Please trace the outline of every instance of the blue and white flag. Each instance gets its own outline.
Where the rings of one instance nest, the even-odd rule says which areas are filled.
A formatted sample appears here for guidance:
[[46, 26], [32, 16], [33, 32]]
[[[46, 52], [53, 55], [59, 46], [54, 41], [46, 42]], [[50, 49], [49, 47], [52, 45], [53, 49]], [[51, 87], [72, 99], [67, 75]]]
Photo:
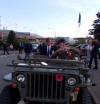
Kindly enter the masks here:
[[79, 24], [78, 27], [80, 27], [81, 23], [81, 14], [79, 12], [78, 24]]

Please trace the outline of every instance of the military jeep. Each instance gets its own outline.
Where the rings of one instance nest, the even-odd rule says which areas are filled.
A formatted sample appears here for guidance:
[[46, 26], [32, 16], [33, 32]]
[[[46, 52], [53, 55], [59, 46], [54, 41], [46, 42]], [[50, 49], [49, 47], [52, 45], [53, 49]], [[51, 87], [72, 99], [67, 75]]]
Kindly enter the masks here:
[[[79, 103], [82, 99], [82, 89], [87, 87], [93, 84], [88, 73], [88, 69], [89, 70], [86, 66], [83, 61], [77, 60], [70, 60], [56, 59], [38, 58], [32, 58], [30, 59], [23, 59], [12, 61], [12, 63], [7, 66], [14, 67], [14, 71], [4, 76], [4, 79], [9, 81], [13, 84], [12, 85], [6, 86], [2, 91], [0, 98], [0, 103], [3, 104], [23, 104], [21, 103], [23, 100], [24, 104], [46, 104], [44, 103], [49, 104], [81, 104]], [[85, 102], [84, 104], [90, 104]]]

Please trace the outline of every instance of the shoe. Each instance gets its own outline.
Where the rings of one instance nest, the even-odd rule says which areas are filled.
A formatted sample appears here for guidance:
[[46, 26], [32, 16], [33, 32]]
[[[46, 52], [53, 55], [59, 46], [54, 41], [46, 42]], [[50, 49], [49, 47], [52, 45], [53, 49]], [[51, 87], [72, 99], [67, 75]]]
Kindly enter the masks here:
[[91, 66], [88, 66], [89, 69], [91, 69]]

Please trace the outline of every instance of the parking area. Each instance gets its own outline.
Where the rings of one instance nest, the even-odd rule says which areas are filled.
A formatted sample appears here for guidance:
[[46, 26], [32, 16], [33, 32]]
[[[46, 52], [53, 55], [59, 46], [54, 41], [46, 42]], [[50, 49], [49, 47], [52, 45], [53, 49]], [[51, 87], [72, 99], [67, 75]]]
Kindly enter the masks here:
[[93, 81], [96, 85], [97, 86], [92, 86], [88, 88], [92, 96], [96, 103], [96, 104], [100, 104], [100, 59], [97, 61], [99, 62], [98, 66], [99, 64], [99, 69], [96, 70], [92, 69], [90, 71], [91, 76], [92, 74]]

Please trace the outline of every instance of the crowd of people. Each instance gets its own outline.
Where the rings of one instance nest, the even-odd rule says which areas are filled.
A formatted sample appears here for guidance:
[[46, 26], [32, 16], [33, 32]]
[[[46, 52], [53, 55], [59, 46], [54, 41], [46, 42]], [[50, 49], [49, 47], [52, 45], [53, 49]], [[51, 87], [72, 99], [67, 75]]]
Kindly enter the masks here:
[[[52, 45], [51, 41], [48, 39], [46, 41], [46, 45], [42, 44], [39, 45], [39, 50], [41, 55], [46, 55], [50, 58], [54, 58], [67, 59], [75, 59], [77, 55], [78, 56], [81, 56], [81, 53], [82, 51], [74, 47], [68, 45], [63, 38], [59, 40], [58, 41], [55, 45]], [[88, 62], [88, 68], [90, 68], [91, 70], [93, 61], [94, 59], [94, 65], [93, 69], [98, 69], [98, 59], [100, 59], [100, 40], [94, 39], [89, 39], [87, 43], [88, 44], [85, 48], [86, 56], [86, 58]]]
[[79, 50], [73, 47], [68, 45], [68, 43], [65, 43], [67, 42], [63, 39], [65, 38], [61, 38], [61, 39], [57, 41], [58, 42], [54, 44], [53, 45], [49, 39], [46, 40], [46, 44], [40, 44], [38, 48], [41, 55], [45, 55], [49, 57], [49, 58], [53, 58], [68, 59], [74, 59], [74, 57], [75, 59], [74, 54], [75, 56], [79, 54], [81, 52]]
[[[17, 48], [19, 52], [20, 55], [21, 53], [22, 55], [23, 49], [26, 55], [27, 57], [29, 52], [30, 54], [32, 51], [32, 45], [28, 39], [25, 43], [24, 43], [20, 41]], [[14, 51], [15, 49], [13, 44], [11, 43], [9, 46], [6, 41], [3, 41], [3, 46], [2, 44], [3, 51], [3, 55], [8, 54], [9, 56], [9, 53], [10, 55], [9, 50], [11, 51]]]
[[[74, 47], [69, 45], [64, 39], [64, 38], [59, 39], [54, 45], [49, 38], [48, 38], [44, 44], [44, 42], [40, 42], [40, 43], [37, 49], [39, 54], [42, 55], [44, 55], [48, 57], [49, 58], [53, 58], [68, 59], [74, 59], [78, 56], [80, 55], [81, 57], [81, 50], [78, 49]], [[98, 58], [100, 58], [100, 40], [93, 39], [89, 39], [87, 43], [88, 43], [87, 47], [85, 48], [86, 52], [86, 56], [89, 64], [88, 67], [91, 68], [93, 60], [94, 60], [94, 65], [95, 65], [94, 69], [98, 69]], [[28, 39], [24, 45], [20, 40], [18, 47], [19, 53], [19, 54], [23, 54], [22, 53], [24, 49], [25, 55], [25, 59], [26, 57], [30, 57], [30, 56], [32, 52], [32, 45]], [[4, 54], [3, 52], [4, 55], [6, 53], [9, 54], [8, 50], [8, 46], [4, 40], [3, 45]], [[9, 44], [11, 45], [9, 46], [11, 51], [15, 50], [14, 49], [14, 48], [13, 44]]]

